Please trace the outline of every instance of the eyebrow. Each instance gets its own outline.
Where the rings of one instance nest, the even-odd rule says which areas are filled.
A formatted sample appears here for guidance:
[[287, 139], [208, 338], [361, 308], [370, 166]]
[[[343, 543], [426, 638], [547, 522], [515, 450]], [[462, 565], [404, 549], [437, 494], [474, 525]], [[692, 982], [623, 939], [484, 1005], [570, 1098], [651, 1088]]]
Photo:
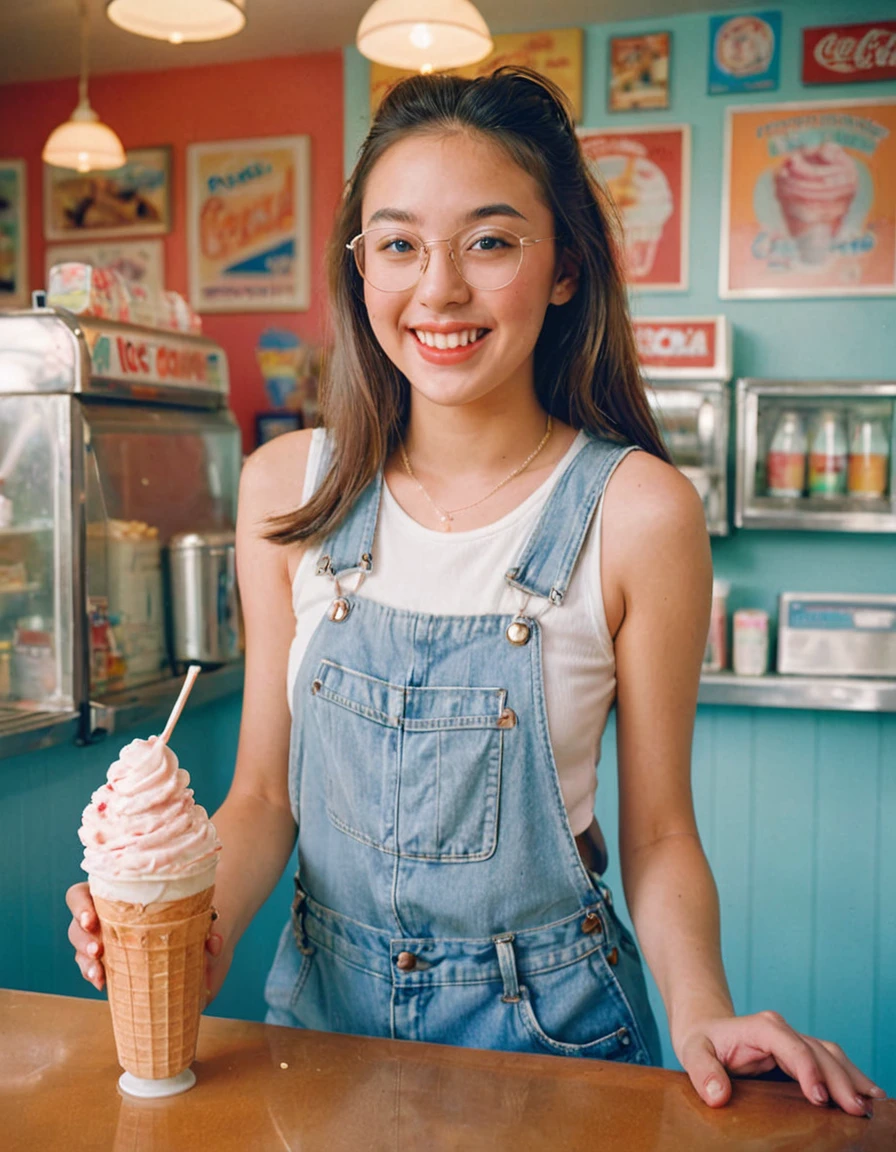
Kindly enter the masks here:
[[[497, 216], [511, 217], [523, 220], [527, 219], [522, 213], [509, 204], [501, 202], [481, 206], [468, 213], [465, 218], [465, 222], [472, 222]], [[374, 212], [367, 223], [367, 228], [383, 222], [419, 225], [419, 218], [409, 211], [397, 208], [385, 207]]]

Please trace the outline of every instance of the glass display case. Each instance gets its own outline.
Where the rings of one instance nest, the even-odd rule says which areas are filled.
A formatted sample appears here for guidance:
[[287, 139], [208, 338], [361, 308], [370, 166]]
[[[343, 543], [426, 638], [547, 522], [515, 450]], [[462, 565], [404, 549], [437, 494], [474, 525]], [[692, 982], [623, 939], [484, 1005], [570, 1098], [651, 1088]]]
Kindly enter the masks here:
[[736, 480], [735, 523], [740, 527], [857, 532], [896, 532], [896, 499], [894, 495], [894, 435], [896, 431], [896, 382], [852, 381], [786, 381], [748, 378], [737, 381], [736, 406]]
[[731, 332], [726, 317], [635, 319], [634, 325], [640, 360], [648, 388], [648, 397], [674, 463], [692, 481], [703, 501], [709, 534], [719, 536], [727, 535], [729, 529], [727, 484], [730, 398], [728, 383], [731, 376]]
[[37, 308], [32, 311], [0, 314], [0, 738], [24, 718], [51, 713], [76, 713], [88, 737], [91, 701], [173, 678], [170, 642], [172, 607], [165, 572], [165, 548], [171, 537], [184, 532], [233, 532], [241, 457], [240, 432], [227, 406], [227, 361], [220, 347], [201, 337], [74, 316], [60, 309]]

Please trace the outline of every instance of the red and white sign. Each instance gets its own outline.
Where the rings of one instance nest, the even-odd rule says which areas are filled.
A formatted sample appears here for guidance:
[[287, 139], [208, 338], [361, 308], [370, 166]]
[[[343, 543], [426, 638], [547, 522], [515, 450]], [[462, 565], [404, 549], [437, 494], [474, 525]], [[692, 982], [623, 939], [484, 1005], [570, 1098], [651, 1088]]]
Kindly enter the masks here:
[[708, 379], [726, 381], [731, 378], [732, 370], [730, 327], [725, 316], [686, 318], [635, 318], [633, 323], [641, 366], [650, 379]]
[[896, 79], [896, 21], [878, 21], [869, 23], [816, 27], [803, 30], [803, 63], [802, 80], [804, 84], [864, 82]]
[[208, 344], [170, 334], [150, 335], [140, 330], [115, 326], [101, 328], [85, 323], [84, 330], [91, 353], [91, 374], [93, 379], [172, 388], [188, 388], [226, 392], [226, 363], [220, 350]]

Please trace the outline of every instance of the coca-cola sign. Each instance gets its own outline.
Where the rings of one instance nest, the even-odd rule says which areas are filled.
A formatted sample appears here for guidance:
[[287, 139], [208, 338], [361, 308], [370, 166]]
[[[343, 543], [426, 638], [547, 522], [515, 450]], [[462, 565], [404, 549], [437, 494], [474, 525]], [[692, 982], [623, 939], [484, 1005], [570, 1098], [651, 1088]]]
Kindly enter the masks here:
[[862, 82], [896, 79], [896, 21], [879, 21], [870, 23], [816, 27], [803, 30], [803, 84]]

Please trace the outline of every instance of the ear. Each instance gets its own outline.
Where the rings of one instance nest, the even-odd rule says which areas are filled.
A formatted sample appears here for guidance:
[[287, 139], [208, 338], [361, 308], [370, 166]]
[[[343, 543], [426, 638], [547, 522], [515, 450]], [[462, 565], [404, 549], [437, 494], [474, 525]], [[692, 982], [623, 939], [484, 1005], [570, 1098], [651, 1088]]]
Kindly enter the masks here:
[[578, 254], [568, 248], [564, 248], [560, 256], [549, 303], [560, 305], [567, 303], [578, 290], [581, 259]]

